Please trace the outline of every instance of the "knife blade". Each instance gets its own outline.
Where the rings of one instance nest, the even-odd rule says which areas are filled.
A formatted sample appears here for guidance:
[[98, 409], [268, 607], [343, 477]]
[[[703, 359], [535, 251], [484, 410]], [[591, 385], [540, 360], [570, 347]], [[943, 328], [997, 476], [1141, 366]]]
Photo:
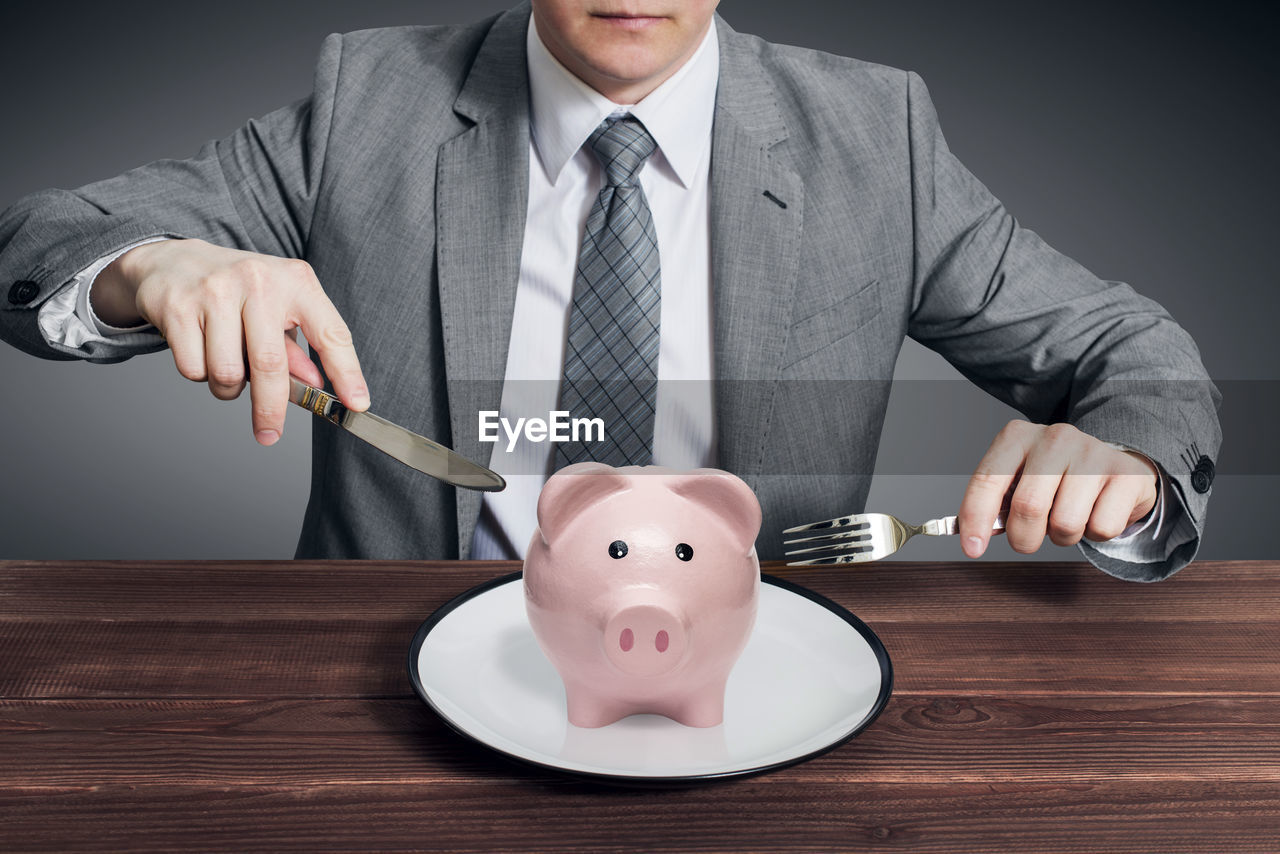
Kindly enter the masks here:
[[289, 401], [344, 429], [378, 449], [408, 466], [452, 485], [469, 489], [494, 492], [504, 490], [506, 483], [500, 475], [465, 458], [451, 449], [369, 412], [356, 412], [348, 409], [338, 399], [291, 376]]

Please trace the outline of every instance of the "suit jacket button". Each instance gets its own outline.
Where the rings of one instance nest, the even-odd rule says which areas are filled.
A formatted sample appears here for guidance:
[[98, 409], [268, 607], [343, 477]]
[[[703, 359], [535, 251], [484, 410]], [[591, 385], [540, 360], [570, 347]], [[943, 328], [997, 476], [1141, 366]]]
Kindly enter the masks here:
[[29, 280], [22, 280], [13, 283], [8, 294], [8, 298], [9, 302], [15, 305], [24, 305], [29, 303], [39, 294], [39, 287], [37, 283]]
[[1190, 476], [1193, 489], [1199, 493], [1207, 493], [1211, 487], [1215, 474], [1215, 465], [1208, 456], [1201, 456]]

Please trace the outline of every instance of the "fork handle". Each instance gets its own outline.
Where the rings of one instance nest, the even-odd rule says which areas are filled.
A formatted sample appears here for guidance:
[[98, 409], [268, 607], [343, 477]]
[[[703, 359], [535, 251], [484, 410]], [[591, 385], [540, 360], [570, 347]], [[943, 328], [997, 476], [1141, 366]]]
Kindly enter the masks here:
[[[949, 536], [958, 534], [957, 516], [948, 516], [943, 518], [926, 521], [921, 527], [921, 533], [932, 536]], [[1000, 513], [997, 517], [992, 527], [992, 534], [1005, 533], [1006, 519], [1004, 513]]]

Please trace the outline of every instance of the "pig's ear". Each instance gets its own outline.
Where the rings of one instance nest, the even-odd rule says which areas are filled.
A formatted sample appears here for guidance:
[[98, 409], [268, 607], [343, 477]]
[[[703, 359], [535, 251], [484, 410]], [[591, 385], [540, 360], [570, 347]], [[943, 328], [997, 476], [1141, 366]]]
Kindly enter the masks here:
[[541, 491], [537, 505], [538, 525], [543, 541], [549, 545], [555, 541], [569, 523], [592, 505], [607, 495], [627, 489], [629, 485], [627, 477], [621, 474], [614, 468], [603, 463], [587, 462], [570, 465], [558, 471], [549, 478]]
[[755, 495], [746, 483], [730, 473], [715, 469], [699, 469], [673, 478], [671, 488], [673, 492], [709, 509], [724, 520], [744, 553], [750, 551], [760, 530], [762, 519], [761, 507]]

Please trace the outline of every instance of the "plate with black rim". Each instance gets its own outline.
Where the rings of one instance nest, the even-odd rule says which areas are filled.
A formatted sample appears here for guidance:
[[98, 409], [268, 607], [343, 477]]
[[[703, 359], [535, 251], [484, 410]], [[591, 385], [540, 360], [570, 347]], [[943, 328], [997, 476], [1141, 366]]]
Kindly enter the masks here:
[[444, 722], [459, 733], [513, 759], [536, 767], [612, 782], [639, 784], [676, 784], [758, 774], [803, 762], [844, 744], [872, 723], [887, 703], [892, 687], [892, 665], [882, 642], [868, 626], [842, 606], [787, 580], [763, 575], [755, 628], [727, 683], [724, 722], [716, 727], [694, 729], [658, 715], [636, 714], [599, 729], [582, 728], [568, 724], [563, 682], [538, 645], [526, 616], [521, 572], [480, 584], [442, 606], [421, 625], [409, 646], [408, 669], [415, 692]]

